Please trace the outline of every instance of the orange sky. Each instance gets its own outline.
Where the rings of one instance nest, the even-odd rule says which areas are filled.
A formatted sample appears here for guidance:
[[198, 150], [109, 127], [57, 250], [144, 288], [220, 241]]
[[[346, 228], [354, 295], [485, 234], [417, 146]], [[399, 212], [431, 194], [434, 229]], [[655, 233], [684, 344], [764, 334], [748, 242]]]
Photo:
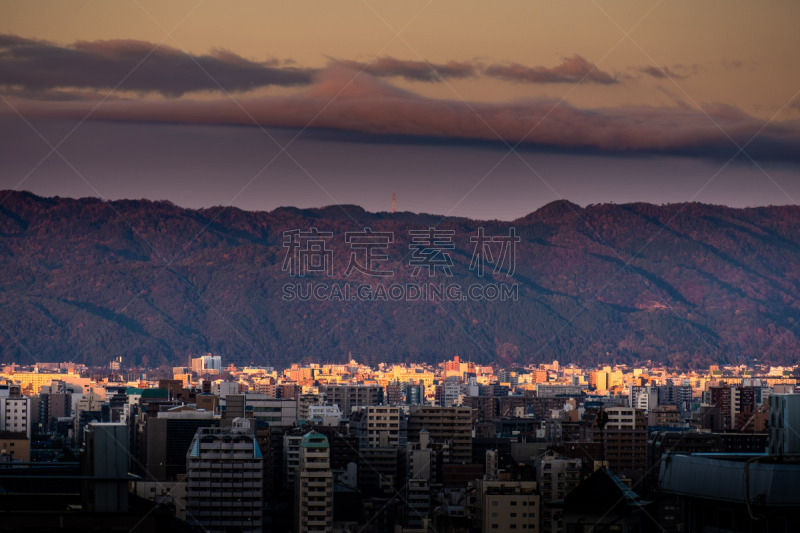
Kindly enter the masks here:
[[[436, 62], [479, 60], [486, 63], [517, 63], [528, 66], [555, 67], [566, 57], [579, 55], [621, 80], [615, 86], [513, 83], [492, 79], [453, 80], [436, 84], [392, 80], [395, 85], [427, 96], [468, 101], [495, 101], [523, 98], [562, 98], [579, 107], [634, 105], [673, 106], [677, 104], [693, 107], [722, 101], [765, 119], [800, 118], [800, 107], [787, 105], [800, 89], [800, 36], [795, 27], [800, 19], [800, 3], [793, 1], [605, 1], [599, 2], [510, 0], [502, 2], [442, 1], [364, 2], [359, 1], [269, 2], [254, 0], [225, 2], [140, 0], [123, 2], [40, 0], [5, 0], [0, 8], [0, 32], [67, 45], [80, 40], [135, 39], [161, 43], [199, 55], [221, 48], [251, 60], [289, 59], [304, 67], [323, 67], [330, 58], [364, 61], [382, 56]], [[647, 66], [666, 67], [677, 76], [657, 80], [637, 70]]]
[[793, 0], [755, 2], [740, 0], [507, 0], [499, 3], [464, 0], [393, 1], [133, 0], [3, 0], [0, 11], [0, 189], [27, 189], [46, 195], [166, 198], [189, 207], [229, 204], [249, 209], [271, 209], [280, 205], [316, 206], [345, 202], [380, 211], [395, 190], [410, 210], [513, 220], [552, 200], [565, 197], [582, 204], [612, 201], [701, 201], [739, 206], [794, 203], [800, 198], [800, 2]]

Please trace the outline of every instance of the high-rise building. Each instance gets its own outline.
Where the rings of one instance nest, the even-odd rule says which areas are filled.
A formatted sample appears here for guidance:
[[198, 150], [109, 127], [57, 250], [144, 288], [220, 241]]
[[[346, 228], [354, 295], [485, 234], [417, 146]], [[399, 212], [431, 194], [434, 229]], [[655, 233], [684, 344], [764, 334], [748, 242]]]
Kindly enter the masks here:
[[444, 462], [455, 464], [470, 464], [472, 460], [472, 410], [468, 407], [454, 407], [420, 406], [411, 409], [408, 420], [408, 441], [419, 442], [419, 432], [423, 429], [428, 431], [432, 443], [446, 445], [448, 451], [444, 456]]
[[328, 439], [322, 434], [312, 431], [303, 436], [300, 443], [299, 468], [297, 473], [296, 488], [297, 500], [295, 526], [295, 533], [318, 532], [327, 532], [333, 530], [333, 475], [331, 470]]
[[407, 480], [404, 486], [405, 493], [403, 523], [405, 528], [412, 529], [423, 529], [430, 515], [430, 485], [434, 481], [435, 463], [435, 456], [429, 446], [429, 435], [427, 430], [421, 430], [419, 437], [419, 442], [408, 444], [406, 457], [407, 461]]
[[86, 426], [83, 437], [84, 447], [82, 454], [81, 467], [83, 476], [81, 493], [88, 512], [109, 513], [124, 513], [128, 511], [128, 479], [129, 464], [128, 441], [128, 426], [122, 423], [91, 423]]
[[351, 429], [359, 438], [359, 448], [380, 447], [394, 447], [400, 445], [401, 421], [402, 414], [399, 407], [381, 406], [370, 406], [359, 408], [351, 414]]
[[610, 407], [599, 412], [595, 421], [593, 431], [593, 440], [602, 444], [603, 450], [603, 459], [611, 471], [617, 474], [623, 474], [637, 482], [643, 477], [647, 466], [647, 420], [642, 412], [638, 409], [625, 407]]
[[709, 392], [711, 405], [719, 407], [723, 418], [726, 429], [741, 429], [736, 421], [742, 421], [741, 414], [747, 415], [755, 412], [756, 408], [755, 395], [755, 391], [753, 387], [728, 386], [722, 387], [710, 387]]
[[186, 457], [187, 464], [186, 485], [186, 521], [198, 524], [206, 531], [212, 532], [223, 531], [260, 532], [262, 527], [263, 475], [263, 458], [259, 447], [250, 427], [249, 420], [236, 418], [230, 428], [201, 428], [197, 430]]
[[215, 427], [219, 426], [219, 420], [212, 412], [202, 411], [186, 406], [179, 406], [163, 412], [159, 412], [156, 417], [148, 417], [145, 423], [144, 430], [146, 442], [146, 465], [145, 474], [147, 478], [160, 481], [175, 480], [177, 476], [186, 472], [186, 454], [192, 443], [195, 434], [199, 428], [208, 427]]
[[563, 501], [564, 497], [580, 483], [580, 473], [582, 466], [581, 459], [563, 457], [552, 451], [550, 451], [537, 461], [537, 478], [540, 484], [541, 504], [541, 531], [548, 533], [564, 533], [562, 514], [556, 503]]

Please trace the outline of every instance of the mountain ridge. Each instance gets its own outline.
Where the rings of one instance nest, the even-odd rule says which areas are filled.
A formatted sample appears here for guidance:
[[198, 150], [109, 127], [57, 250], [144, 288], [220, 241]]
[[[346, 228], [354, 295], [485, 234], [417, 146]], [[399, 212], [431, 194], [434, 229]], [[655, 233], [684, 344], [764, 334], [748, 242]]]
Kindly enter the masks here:
[[[130, 364], [156, 365], [184, 362], [188, 356], [212, 351], [237, 364], [285, 365], [293, 362], [346, 360], [349, 353], [367, 362], [439, 361], [457, 355], [507, 365], [554, 360], [587, 364], [651, 360], [682, 367], [741, 361], [795, 362], [800, 354], [800, 334], [795, 332], [800, 313], [800, 208], [792, 206], [740, 208], [702, 204], [594, 204], [583, 207], [560, 199], [513, 221], [482, 220], [409, 213], [368, 212], [357, 206], [327, 206], [320, 209], [283, 207], [265, 213], [218, 206], [191, 210], [165, 201], [46, 198], [27, 192], [2, 191], [0, 209], [0, 323], [0, 362], [70, 361], [101, 365], [120, 355]], [[516, 301], [351, 301], [285, 300], [285, 285], [422, 285], [429, 283], [517, 286]], [[287, 270], [287, 230], [307, 231], [314, 227], [330, 233], [331, 275], [292, 277]], [[393, 234], [383, 265], [394, 273], [388, 279], [345, 270], [353, 253], [365, 253], [345, 242], [347, 232], [363, 232], [365, 227]], [[434, 226], [449, 232], [452, 276], [414, 276], [412, 264], [419, 256], [410, 235]], [[508, 236], [512, 227], [519, 238], [512, 275], [499, 263], [500, 247], [490, 240], [497, 260], [481, 278], [470, 265], [475, 259], [475, 240], [481, 227], [487, 236]]]

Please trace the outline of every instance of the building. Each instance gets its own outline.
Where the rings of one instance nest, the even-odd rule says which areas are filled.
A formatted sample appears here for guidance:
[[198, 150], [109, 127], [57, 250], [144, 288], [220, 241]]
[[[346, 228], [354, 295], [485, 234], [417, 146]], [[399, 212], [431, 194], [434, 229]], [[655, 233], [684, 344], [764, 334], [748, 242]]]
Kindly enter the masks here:
[[742, 429], [737, 424], [737, 420], [741, 420], [739, 414], [750, 414], [756, 411], [755, 391], [753, 387], [726, 386], [724, 387], [710, 387], [709, 392], [711, 404], [720, 408], [724, 423], [726, 429]]
[[672, 454], [669, 461], [662, 461], [659, 479], [659, 489], [664, 496], [672, 498], [668, 515], [659, 516], [661, 522], [671, 524], [670, 531], [748, 531], [779, 532], [800, 531], [800, 492], [796, 489], [800, 482], [800, 464], [784, 457], [767, 455], [763, 454], [699, 455]]
[[199, 428], [186, 455], [186, 521], [198, 525], [208, 532], [226, 531], [260, 532], [262, 527], [263, 475], [263, 460], [261, 452], [247, 420], [238, 418], [230, 428]]
[[583, 392], [583, 388], [581, 385], [561, 384], [539, 383], [535, 383], [535, 392], [537, 397], [542, 398], [550, 398], [566, 396], [581, 396]]
[[288, 426], [294, 425], [297, 420], [298, 410], [297, 399], [280, 399], [261, 394], [228, 394], [224, 399], [220, 399], [220, 410], [225, 418], [231, 419], [243, 417], [251, 417], [257, 422], [265, 422], [271, 425]]
[[81, 491], [87, 511], [97, 513], [128, 512], [128, 475], [129, 467], [128, 428], [126, 424], [118, 423], [90, 423], [85, 429], [83, 440], [85, 448], [81, 462], [82, 473], [85, 477]]
[[800, 453], [800, 395], [790, 394], [774, 394], [769, 397], [769, 418], [768, 422], [769, 442], [769, 453], [775, 455]]
[[308, 422], [315, 425], [332, 426], [338, 426], [342, 417], [342, 413], [337, 405], [313, 405], [309, 407], [308, 418]]
[[344, 417], [349, 417], [353, 407], [362, 406], [375, 406], [383, 404], [383, 388], [377, 385], [328, 385], [324, 387], [324, 404], [329, 405], [338, 405], [343, 413]]
[[676, 405], [661, 405], [650, 409], [647, 415], [648, 419], [648, 426], [655, 427], [679, 427], [682, 425], [681, 414]]
[[533, 481], [494, 481], [476, 480], [474, 497], [476, 513], [475, 518], [475, 525], [481, 532], [508, 532], [514, 530], [538, 531], [540, 516], [540, 498], [537, 492], [537, 483]]
[[191, 370], [198, 374], [215, 374], [220, 372], [222, 368], [221, 356], [212, 356], [211, 353], [197, 358], [191, 358]]
[[313, 431], [303, 436], [300, 443], [299, 466], [296, 483], [297, 505], [296, 510], [295, 533], [320, 532], [330, 532], [333, 528], [333, 475], [331, 469], [328, 439], [323, 435]]
[[420, 406], [411, 408], [408, 420], [408, 441], [419, 442], [419, 432], [424, 429], [428, 431], [431, 443], [446, 445], [448, 450], [443, 459], [445, 463], [458, 464], [470, 464], [472, 460], [472, 409], [468, 407], [453, 407]]
[[603, 454], [603, 461], [610, 471], [618, 475], [623, 475], [636, 482], [642, 479], [646, 471], [647, 463], [647, 420], [641, 410], [627, 407], [611, 407], [598, 412], [593, 428], [593, 440], [602, 444]]
[[179, 475], [186, 473], [186, 454], [190, 447], [198, 429], [206, 427], [219, 427], [219, 419], [211, 412], [197, 410], [187, 406], [179, 406], [163, 412], [159, 412], [156, 417], [148, 417], [144, 427], [146, 443], [146, 464], [145, 475], [147, 479], [162, 481], [168, 481], [176, 480]]
[[404, 527], [408, 529], [422, 529], [430, 516], [431, 488], [431, 483], [436, 481], [434, 474], [436, 470], [435, 455], [429, 445], [429, 435], [427, 430], [421, 430], [418, 443], [408, 444], [406, 457], [407, 463], [407, 480], [404, 486], [405, 494], [403, 520]]
[[19, 388], [13, 387], [11, 393], [8, 397], [0, 397], [0, 431], [21, 432], [30, 440], [32, 427], [31, 398], [19, 395]]
[[395, 447], [401, 445], [401, 413], [399, 407], [381, 406], [358, 407], [351, 415], [351, 430], [359, 439], [359, 448], [382, 447]]
[[5, 456], [9, 461], [16, 462], [28, 462], [30, 459], [30, 441], [24, 432], [0, 431], [0, 456]]
[[580, 474], [582, 466], [581, 459], [563, 457], [552, 451], [548, 451], [544, 456], [537, 460], [537, 479], [540, 485], [541, 503], [541, 531], [548, 533], [564, 533], [564, 527], [561, 509], [557, 507], [557, 502], [563, 501], [566, 495], [577, 487], [581, 479]]

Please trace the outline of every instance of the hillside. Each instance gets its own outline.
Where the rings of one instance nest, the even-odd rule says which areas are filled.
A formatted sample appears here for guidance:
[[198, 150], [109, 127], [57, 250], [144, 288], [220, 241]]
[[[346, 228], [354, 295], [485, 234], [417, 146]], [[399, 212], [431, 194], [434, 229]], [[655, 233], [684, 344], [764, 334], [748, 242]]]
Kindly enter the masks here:
[[[644, 204], [579, 206], [559, 200], [513, 222], [479, 221], [402, 213], [368, 213], [354, 206], [248, 212], [232, 208], [184, 209], [167, 202], [42, 198], [29, 193], [5, 191], [0, 211], [0, 362], [75, 361], [98, 366], [121, 354], [127, 363], [152, 365], [185, 363], [187, 356], [213, 352], [236, 364], [283, 365], [301, 361], [344, 361], [351, 355], [364, 362], [437, 361], [457, 355], [477, 361], [509, 364], [557, 360], [563, 363], [630, 362], [646, 359], [684, 366], [733, 361], [795, 362], [800, 354], [800, 338], [796, 329], [800, 314], [800, 207], [731, 208], [699, 204], [650, 205]], [[345, 301], [330, 293], [331, 287], [370, 285], [373, 297], [383, 287], [423, 283], [515, 287], [518, 298], [510, 301], [447, 298], [443, 301], [373, 299]], [[332, 273], [308, 272], [304, 278], [289, 276], [284, 231], [310, 229], [333, 232], [324, 249], [332, 252]], [[521, 240], [516, 243], [513, 274], [508, 276], [509, 257], [496, 274], [490, 263], [483, 278], [469, 268], [480, 226], [487, 236], [508, 235], [512, 226]], [[345, 242], [345, 234], [366, 228], [395, 236], [388, 248], [375, 248], [377, 270], [394, 271], [390, 277], [346, 271], [352, 253], [363, 262], [367, 250]], [[434, 227], [455, 232], [441, 238], [439, 254], [413, 247], [410, 232]], [[286, 299], [307, 286], [327, 298]], [[447, 253], [453, 264], [440, 263], [429, 278], [423, 261], [444, 258]], [[486, 244], [494, 260], [500, 262], [502, 241]], [[414, 260], [424, 268], [414, 277]]]

